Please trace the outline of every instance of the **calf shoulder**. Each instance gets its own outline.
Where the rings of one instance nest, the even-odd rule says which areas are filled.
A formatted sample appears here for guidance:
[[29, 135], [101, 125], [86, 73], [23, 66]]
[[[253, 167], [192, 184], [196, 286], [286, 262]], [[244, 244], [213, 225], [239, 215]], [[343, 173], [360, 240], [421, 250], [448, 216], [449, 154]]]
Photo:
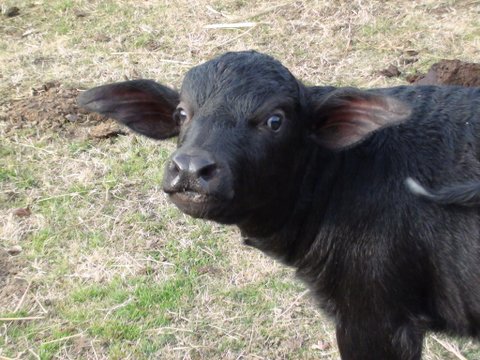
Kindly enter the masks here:
[[[478, 152], [480, 128], [480, 91], [476, 89], [428, 87], [397, 87], [399, 88], [371, 90], [396, 98], [409, 104], [412, 108], [411, 118], [403, 124], [380, 131], [361, 144], [343, 152], [329, 154], [328, 164], [335, 164], [335, 175], [328, 180], [318, 174], [318, 181], [309, 195], [313, 197], [302, 226], [305, 237], [300, 234], [291, 246], [301, 245], [305, 252], [295, 262], [300, 277], [307, 281], [327, 309], [334, 314], [341, 312], [383, 311], [394, 308], [400, 313], [421, 319], [432, 328], [453, 330], [458, 333], [476, 333], [480, 322], [480, 272], [480, 226], [478, 209], [443, 205], [425, 201], [409, 191], [404, 181], [409, 176], [433, 187], [454, 182], [480, 180], [480, 166]], [[319, 174], [324, 169], [325, 156], [318, 155], [315, 159]]]

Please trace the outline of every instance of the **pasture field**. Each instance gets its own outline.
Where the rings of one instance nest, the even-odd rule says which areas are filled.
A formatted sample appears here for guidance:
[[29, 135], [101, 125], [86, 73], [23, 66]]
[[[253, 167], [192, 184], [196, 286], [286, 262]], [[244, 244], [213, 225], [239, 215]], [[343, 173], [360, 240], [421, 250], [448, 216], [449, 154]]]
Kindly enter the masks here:
[[[163, 1], [145, 0], [3, 0], [0, 18], [0, 359], [339, 359], [332, 322], [318, 311], [305, 286], [294, 278], [294, 272], [244, 245], [236, 229], [191, 219], [169, 204], [161, 189], [164, 164], [176, 141], [157, 142], [139, 137], [78, 109], [74, 100], [79, 90], [104, 83], [148, 77], [178, 87], [186, 70], [226, 51], [253, 49], [274, 55], [307, 84], [370, 87], [407, 84], [407, 78], [423, 72], [440, 59], [458, 59], [480, 63], [480, 1], [468, 0], [383, 1], [369, 0], [336, 1], [318, 0], [292, 1], [219, 0]], [[424, 360], [480, 359], [480, 343], [433, 334], [426, 338]], [[389, 78], [379, 72], [393, 64], [402, 74]], [[19, 7], [17, 16], [7, 16], [12, 7]]]

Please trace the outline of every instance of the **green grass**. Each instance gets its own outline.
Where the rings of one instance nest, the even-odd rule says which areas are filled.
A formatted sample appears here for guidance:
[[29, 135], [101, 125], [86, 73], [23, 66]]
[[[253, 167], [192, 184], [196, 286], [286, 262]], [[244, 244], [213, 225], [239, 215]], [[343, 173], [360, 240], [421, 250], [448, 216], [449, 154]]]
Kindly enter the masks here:
[[35, 176], [35, 172], [28, 168], [23, 168], [11, 166], [7, 166], [0, 170], [0, 181], [9, 182], [13, 183], [19, 189], [24, 190], [35, 187], [38, 187], [38, 181]]
[[[53, 0], [20, 0], [3, 3], [20, 7], [20, 16], [0, 20], [0, 264], [9, 271], [0, 288], [0, 317], [35, 318], [31, 320], [0, 321], [0, 356], [12, 358], [70, 359], [102, 358], [131, 359], [338, 359], [332, 322], [320, 313], [300, 282], [293, 279], [293, 271], [244, 246], [236, 229], [189, 218], [169, 203], [161, 188], [164, 165], [177, 140], [158, 142], [131, 135], [102, 140], [89, 138], [88, 132], [75, 132], [87, 125], [65, 124], [62, 131], [25, 121], [24, 126], [9, 133], [8, 106], [31, 97], [31, 89], [55, 79], [65, 86], [83, 88], [128, 78], [150, 78], [178, 87], [187, 69], [225, 51], [254, 49], [275, 55], [307, 84], [372, 87], [405, 84], [404, 76], [390, 79], [379, 76], [377, 71], [397, 63], [406, 50], [418, 50], [418, 62], [400, 66], [403, 75], [426, 71], [433, 62], [446, 57], [478, 62], [478, 4], [471, 2], [437, 1], [366, 2], [310, 1], [275, 2], [242, 0], [185, 2]], [[455, 359], [455, 353], [430, 336], [425, 344], [425, 360]], [[480, 345], [467, 339], [437, 338], [455, 347], [469, 360], [480, 358]], [[206, 24], [257, 21], [254, 28], [206, 29]], [[13, 209], [28, 206], [33, 214], [25, 218], [13, 215]], [[13, 244], [22, 246], [19, 256], [2, 257]], [[64, 117], [60, 103], [51, 114], [53, 120]], [[48, 62], [34, 60], [47, 57]]]
[[[159, 188], [163, 172], [162, 164], [167, 158], [172, 144], [159, 145], [145, 140], [122, 136], [113, 141], [105, 140], [96, 143], [58, 138], [54, 143], [42, 142], [27, 148], [17, 145], [17, 141], [7, 140], [5, 163], [11, 171], [2, 180], [2, 186], [20, 194], [23, 202], [31, 205], [33, 215], [16, 225], [21, 232], [23, 252], [20, 257], [32, 266], [24, 269], [33, 275], [32, 290], [16, 313], [11, 312], [25, 288], [19, 289], [14, 301], [2, 303], [6, 311], [1, 316], [18, 317], [39, 316], [43, 319], [6, 323], [7, 342], [1, 337], [0, 347], [6, 349], [2, 355], [12, 357], [18, 356], [18, 346], [29, 349], [41, 358], [52, 359], [67, 351], [75, 358], [82, 358], [95, 351], [110, 359], [167, 357], [172, 359], [180, 357], [188, 346], [190, 356], [200, 358], [218, 358], [247, 351], [267, 357], [288, 357], [293, 353], [298, 358], [312, 358], [323, 353], [310, 348], [320, 340], [328, 343], [332, 360], [336, 356], [334, 336], [330, 325], [303, 294], [304, 287], [293, 280], [290, 271], [279, 267], [255, 251], [242, 248], [238, 235], [231, 229], [187, 217], [166, 202]], [[460, 339], [457, 343], [466, 358], [475, 359], [480, 350], [475, 344]], [[448, 358], [450, 352], [432, 340], [429, 350], [430, 359]], [[22, 153], [23, 169], [37, 169], [24, 175], [15, 159]], [[79, 338], [84, 339], [89, 345], [73, 353]], [[35, 176], [36, 187], [24, 187], [25, 180]], [[33, 293], [48, 311], [46, 315], [36, 304]], [[48, 163], [48, 174], [39, 170]], [[71, 164], [68, 170], [62, 171], [66, 164]]]

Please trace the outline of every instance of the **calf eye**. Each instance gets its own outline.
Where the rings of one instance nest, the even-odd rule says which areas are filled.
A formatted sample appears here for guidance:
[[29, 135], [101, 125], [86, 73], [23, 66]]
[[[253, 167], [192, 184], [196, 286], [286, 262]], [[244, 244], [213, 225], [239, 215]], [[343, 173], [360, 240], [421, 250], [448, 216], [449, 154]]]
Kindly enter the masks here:
[[275, 132], [279, 130], [282, 124], [282, 116], [278, 114], [276, 114], [269, 117], [266, 124], [272, 131], [276, 131]]
[[187, 120], [188, 116], [187, 112], [182, 108], [177, 108], [174, 114], [174, 116], [178, 124], [182, 124]]

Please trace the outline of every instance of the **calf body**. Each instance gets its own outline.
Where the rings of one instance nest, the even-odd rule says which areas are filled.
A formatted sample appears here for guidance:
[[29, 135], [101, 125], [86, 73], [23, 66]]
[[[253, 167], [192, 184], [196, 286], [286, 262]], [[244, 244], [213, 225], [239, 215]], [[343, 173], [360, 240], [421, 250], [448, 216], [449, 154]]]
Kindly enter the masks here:
[[174, 204], [189, 215], [239, 226], [246, 243], [255, 247], [297, 269], [297, 275], [310, 286], [321, 306], [336, 321], [338, 345], [343, 359], [420, 359], [424, 334], [427, 330], [442, 331], [463, 335], [477, 336], [480, 329], [480, 229], [478, 184], [480, 180], [480, 89], [453, 87], [402, 87], [368, 90], [306, 87], [278, 62], [268, 56], [254, 52], [226, 53], [187, 72], [180, 93], [147, 79], [107, 85], [89, 90], [80, 96], [79, 103], [86, 108], [112, 117], [142, 134], [158, 139], [179, 135], [177, 148], [166, 167], [163, 186]]

